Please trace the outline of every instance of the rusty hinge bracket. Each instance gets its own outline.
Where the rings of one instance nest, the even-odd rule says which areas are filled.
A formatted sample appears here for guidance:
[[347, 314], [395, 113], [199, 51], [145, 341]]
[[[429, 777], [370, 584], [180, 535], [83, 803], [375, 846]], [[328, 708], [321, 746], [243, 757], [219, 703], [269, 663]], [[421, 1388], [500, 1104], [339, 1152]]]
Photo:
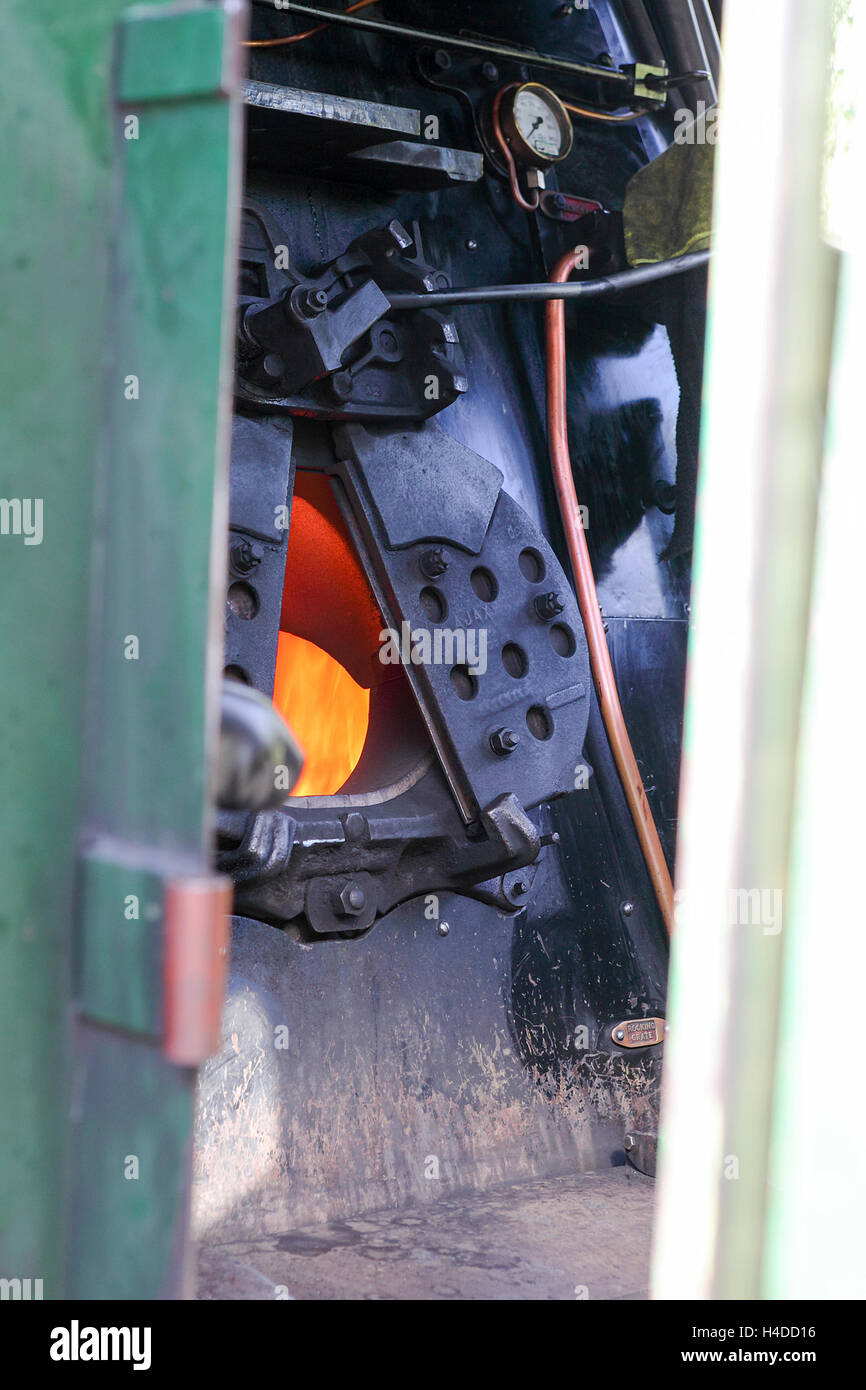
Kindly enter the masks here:
[[229, 879], [176, 862], [160, 863], [158, 855], [126, 845], [103, 843], [83, 858], [77, 969], [77, 995], [82, 1014], [93, 1021], [159, 1041], [166, 1055], [179, 1065], [195, 1066], [218, 1048], [220, 1015], [226, 979], [232, 887]]

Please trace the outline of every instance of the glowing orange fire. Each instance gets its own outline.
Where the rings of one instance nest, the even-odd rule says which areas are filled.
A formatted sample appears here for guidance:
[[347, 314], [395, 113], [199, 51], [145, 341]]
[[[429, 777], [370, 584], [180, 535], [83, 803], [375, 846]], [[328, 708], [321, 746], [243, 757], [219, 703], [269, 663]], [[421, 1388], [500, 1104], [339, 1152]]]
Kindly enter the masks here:
[[305, 757], [302, 773], [292, 796], [330, 795], [339, 790], [358, 762], [366, 738], [369, 719], [370, 692], [358, 685], [341, 664], [319, 647], [303, 638], [281, 631], [279, 635], [274, 692], [274, 701], [295, 735]]

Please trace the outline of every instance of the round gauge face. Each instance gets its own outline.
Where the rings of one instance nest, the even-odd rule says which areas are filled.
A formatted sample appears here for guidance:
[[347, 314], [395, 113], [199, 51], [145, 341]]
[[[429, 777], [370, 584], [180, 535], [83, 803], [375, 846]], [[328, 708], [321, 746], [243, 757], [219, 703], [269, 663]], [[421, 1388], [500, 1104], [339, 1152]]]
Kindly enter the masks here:
[[566, 136], [562, 122], [557, 100], [538, 87], [524, 86], [516, 92], [513, 104], [513, 119], [518, 132], [526, 144], [541, 161], [557, 161], [567, 152]]

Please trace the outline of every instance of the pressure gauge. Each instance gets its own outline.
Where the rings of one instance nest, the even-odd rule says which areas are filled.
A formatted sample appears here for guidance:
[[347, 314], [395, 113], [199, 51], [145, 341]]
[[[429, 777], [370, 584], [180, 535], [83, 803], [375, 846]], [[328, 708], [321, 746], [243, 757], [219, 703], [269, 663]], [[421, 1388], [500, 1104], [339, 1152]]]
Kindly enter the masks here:
[[571, 120], [560, 98], [548, 88], [538, 83], [528, 82], [514, 87], [504, 93], [500, 111], [500, 124], [516, 161], [533, 168], [542, 168], [565, 158], [570, 151], [573, 139]]

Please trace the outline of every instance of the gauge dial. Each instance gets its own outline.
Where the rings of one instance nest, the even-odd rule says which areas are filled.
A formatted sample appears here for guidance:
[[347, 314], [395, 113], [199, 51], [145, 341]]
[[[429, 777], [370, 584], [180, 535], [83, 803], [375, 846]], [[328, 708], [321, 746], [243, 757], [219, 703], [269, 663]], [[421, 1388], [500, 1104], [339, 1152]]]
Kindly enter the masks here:
[[560, 99], [549, 89], [537, 83], [526, 83], [514, 89], [503, 109], [502, 124], [516, 158], [527, 164], [539, 167], [560, 161], [570, 152], [573, 136], [571, 121]]

